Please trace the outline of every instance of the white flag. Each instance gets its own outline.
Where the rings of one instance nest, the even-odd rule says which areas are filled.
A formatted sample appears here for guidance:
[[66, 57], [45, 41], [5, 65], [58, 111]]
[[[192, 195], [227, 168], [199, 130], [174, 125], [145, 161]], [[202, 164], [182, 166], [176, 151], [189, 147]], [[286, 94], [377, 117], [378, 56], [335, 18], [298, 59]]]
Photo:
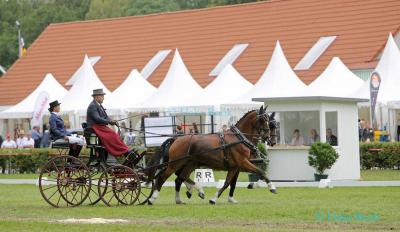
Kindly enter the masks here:
[[33, 115], [31, 122], [31, 126], [41, 126], [42, 122], [43, 115], [49, 103], [50, 98], [48, 93], [44, 91], [40, 93], [37, 98], [35, 104]]

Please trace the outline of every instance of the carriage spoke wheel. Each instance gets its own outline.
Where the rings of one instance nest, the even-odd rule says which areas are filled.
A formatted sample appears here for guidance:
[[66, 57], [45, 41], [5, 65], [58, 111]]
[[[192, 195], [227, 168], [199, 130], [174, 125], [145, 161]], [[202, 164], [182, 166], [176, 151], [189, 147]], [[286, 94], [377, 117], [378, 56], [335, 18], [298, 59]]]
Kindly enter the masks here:
[[133, 205], [137, 200], [140, 194], [141, 189], [140, 180], [138, 174], [132, 169], [128, 167], [121, 165], [114, 165], [116, 166], [109, 167], [106, 171], [102, 173], [99, 179], [98, 186], [98, 191], [99, 195], [104, 203], [108, 206], [127, 205]]
[[46, 202], [55, 207], [72, 207], [80, 205], [87, 197], [90, 191], [91, 187], [90, 174], [88, 169], [84, 163], [75, 157], [67, 156], [58, 156], [48, 161], [43, 167], [39, 176], [39, 189], [42, 196]]
[[154, 180], [149, 180], [149, 179], [145, 171], [140, 167], [138, 167], [137, 172], [140, 180], [141, 190], [137, 200], [135, 203], [135, 205], [143, 205], [147, 203], [152, 194], [154, 190], [153, 191], [154, 184]]
[[91, 188], [87, 198], [85, 202], [85, 204], [94, 205], [101, 201], [101, 198], [98, 192], [98, 187], [100, 176], [105, 172], [106, 168], [103, 163], [100, 163], [95, 166], [90, 166], [88, 167], [90, 171], [91, 179]]

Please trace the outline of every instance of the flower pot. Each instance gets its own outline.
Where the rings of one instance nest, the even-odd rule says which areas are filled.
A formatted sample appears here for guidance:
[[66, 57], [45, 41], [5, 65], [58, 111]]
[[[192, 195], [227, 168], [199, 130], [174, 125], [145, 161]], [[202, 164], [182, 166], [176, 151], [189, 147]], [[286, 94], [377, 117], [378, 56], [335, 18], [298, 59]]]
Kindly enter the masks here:
[[315, 179], [315, 181], [320, 181], [322, 179], [327, 179], [328, 177], [328, 175], [324, 174], [319, 174], [315, 173], [314, 175]]
[[249, 178], [249, 182], [256, 182], [260, 179], [258, 175], [253, 173], [249, 173], [251, 174], [248, 174]]

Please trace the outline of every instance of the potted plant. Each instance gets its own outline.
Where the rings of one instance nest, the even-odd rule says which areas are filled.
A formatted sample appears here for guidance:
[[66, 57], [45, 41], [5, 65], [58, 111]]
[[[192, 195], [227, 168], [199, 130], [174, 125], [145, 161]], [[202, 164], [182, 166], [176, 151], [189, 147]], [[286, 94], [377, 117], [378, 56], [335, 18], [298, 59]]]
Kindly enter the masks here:
[[331, 168], [334, 163], [335, 163], [339, 156], [335, 149], [330, 145], [331, 144], [318, 142], [312, 145], [309, 150], [308, 162], [310, 166], [314, 167], [316, 169], [317, 173], [314, 174], [316, 182], [322, 179], [327, 179], [328, 175], [325, 175], [324, 172], [327, 169]]

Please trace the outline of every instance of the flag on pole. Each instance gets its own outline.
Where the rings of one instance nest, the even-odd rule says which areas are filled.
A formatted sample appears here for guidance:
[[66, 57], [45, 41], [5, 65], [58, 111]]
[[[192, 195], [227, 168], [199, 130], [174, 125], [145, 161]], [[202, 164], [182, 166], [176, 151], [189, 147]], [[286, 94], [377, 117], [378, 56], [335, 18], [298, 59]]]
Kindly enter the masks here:
[[20, 56], [21, 56], [25, 55], [26, 51], [24, 40], [25, 39], [21, 36], [19, 43], [20, 52]]

